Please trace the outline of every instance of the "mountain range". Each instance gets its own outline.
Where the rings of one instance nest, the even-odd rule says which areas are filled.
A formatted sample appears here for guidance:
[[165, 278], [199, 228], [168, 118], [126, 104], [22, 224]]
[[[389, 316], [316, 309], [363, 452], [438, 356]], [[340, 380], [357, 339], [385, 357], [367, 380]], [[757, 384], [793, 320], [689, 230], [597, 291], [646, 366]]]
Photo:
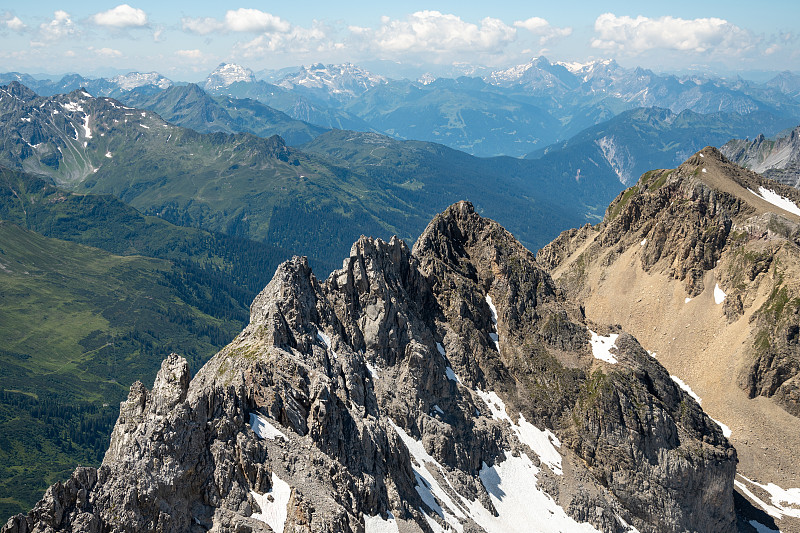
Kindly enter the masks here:
[[[387, 79], [352, 64], [307, 66], [269, 82], [258, 79], [251, 70], [239, 65], [221, 64], [200, 84], [212, 96], [255, 99], [298, 120], [328, 128], [379, 132], [398, 138], [437, 142], [480, 156], [506, 155], [522, 156], [568, 138], [621, 112], [639, 107], [664, 107], [677, 114], [688, 109], [697, 113], [737, 113], [745, 121], [755, 111], [772, 115], [783, 124], [779, 130], [759, 130], [756, 117], [749, 136], [762, 132], [769, 136], [800, 121], [800, 102], [790, 74], [782, 74], [762, 85], [739, 79], [685, 77], [657, 74], [649, 70], [624, 68], [610, 59], [581, 64], [553, 63], [541, 56], [525, 64], [486, 74], [418, 81]], [[132, 73], [107, 79], [90, 80], [74, 74], [57, 81], [37, 80], [23, 73], [0, 74], [0, 83], [20, 82], [44, 97], [85, 87], [91, 95], [121, 98], [134, 88], [139, 94], [152, 95], [177, 84], [155, 73]]]
[[[800, 531], [796, 479], [800, 360], [796, 344], [798, 192], [731, 164], [717, 150], [701, 146], [796, 125], [792, 77], [786, 74], [762, 86], [736, 80], [699, 80], [626, 70], [611, 62], [555, 65], [541, 57], [527, 65], [481, 77], [404, 82], [382, 78], [352, 65], [307, 67], [267, 83], [242, 66], [222, 65], [201, 87], [138, 74], [42, 97], [16, 80], [0, 88], [1, 135], [0, 260], [4, 273], [3, 366], [13, 370], [1, 383], [0, 422], [7, 441], [3, 480], [15, 493], [0, 500], [8, 515], [32, 504], [43, 483], [63, 478], [76, 460], [97, 465], [114, 416], [113, 405], [134, 378], [150, 382], [166, 356], [152, 392], [136, 383], [123, 405], [102, 468], [80, 468], [66, 484], [56, 484], [30, 514], [10, 519], [4, 530], [60, 529], [265, 530], [522, 530], [534, 520], [547, 530], [626, 531]], [[785, 137], [731, 142], [744, 165], [768, 172], [796, 156], [796, 130]], [[446, 145], [501, 146], [504, 135], [528, 146], [528, 158], [475, 156]], [[327, 121], [350, 121], [363, 131], [333, 129], [293, 116], [300, 108]], [[441, 143], [399, 138], [404, 127], [451, 139]], [[583, 124], [566, 142], [536, 135], [547, 125], [564, 133]], [[246, 308], [281, 259], [306, 254], [282, 264], [265, 290]], [[655, 95], [664, 108], [628, 108]], [[243, 326], [245, 331], [203, 366]]]
[[358, 239], [342, 267], [322, 282], [301, 257], [284, 263], [252, 304], [249, 326], [190, 380], [188, 363], [174, 354], [165, 360], [151, 392], [137, 382], [124, 403], [101, 468], [79, 468], [65, 485], [55, 485], [30, 514], [12, 518], [5, 531], [24, 531], [40, 524], [97, 531], [118, 527], [171, 530], [241, 528], [278, 530], [429, 530], [523, 531], [534, 521], [541, 531], [797, 531], [799, 498], [788, 488], [796, 480], [799, 386], [796, 314], [800, 193], [734, 165], [709, 146], [674, 169], [650, 171], [611, 203], [601, 224], [567, 231], [534, 256], [497, 223], [479, 216], [470, 203], [460, 202], [434, 217], [411, 250], [400, 240]]
[[[582, 179], [575, 180], [576, 170], [556, 157], [530, 161], [506, 157], [481, 159], [436, 144], [394, 140], [382, 135], [334, 130], [298, 148], [288, 147], [277, 135], [266, 139], [247, 134], [202, 134], [170, 124], [151, 111], [132, 108], [112, 99], [90, 97], [84, 90], [42, 98], [16, 82], [0, 90], [0, 126], [6, 147], [0, 158], [4, 165], [38, 174], [74, 191], [113, 194], [141, 211], [176, 222], [268, 242], [289, 250], [315, 250], [314, 257], [330, 263], [349, 248], [349, 243], [363, 232], [411, 239], [424, 228], [425, 220], [457, 198], [474, 197], [479, 210], [491, 212], [518, 234], [524, 243], [534, 249], [554, 238], [558, 231], [594, 219], [622, 187], [614, 173], [585, 169]], [[347, 155], [324, 147], [347, 148]]]

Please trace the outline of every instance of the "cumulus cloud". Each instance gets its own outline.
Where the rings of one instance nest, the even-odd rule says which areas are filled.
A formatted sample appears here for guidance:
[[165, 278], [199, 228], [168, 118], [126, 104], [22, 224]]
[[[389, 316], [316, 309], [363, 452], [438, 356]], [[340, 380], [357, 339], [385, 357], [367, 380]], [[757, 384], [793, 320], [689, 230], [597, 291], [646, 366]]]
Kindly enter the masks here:
[[176, 50], [175, 54], [180, 57], [186, 59], [194, 60], [198, 60], [203, 58], [203, 53], [198, 49], [186, 49], [182, 50]]
[[350, 28], [351, 34], [369, 37], [372, 44], [382, 50], [389, 52], [426, 52], [430, 53], [479, 52], [497, 53], [516, 38], [516, 29], [495, 18], [487, 17], [481, 20], [479, 25], [467, 22], [452, 14], [444, 14], [438, 11], [427, 10], [416, 12], [401, 20], [383, 17], [379, 28], [375, 30], [364, 28]]
[[257, 57], [267, 53], [284, 53], [289, 52], [299, 54], [314, 52], [320, 52], [340, 47], [341, 43], [335, 43], [329, 34], [329, 28], [322, 24], [315, 21], [311, 28], [305, 28], [296, 26], [284, 33], [267, 33], [259, 36], [246, 43], [239, 44], [236, 51], [244, 57]]
[[211, 17], [206, 17], [202, 18], [183, 18], [181, 21], [183, 30], [188, 32], [202, 35], [206, 35], [224, 29], [224, 23], [223, 23], [216, 19]]
[[712, 18], [685, 19], [668, 16], [657, 18], [620, 16], [610, 13], [606, 13], [597, 17], [594, 28], [597, 36], [590, 45], [595, 48], [625, 52], [633, 54], [655, 49], [661, 49], [703, 53], [710, 50], [727, 51], [740, 51], [753, 46], [752, 38], [746, 31], [723, 19]]
[[572, 34], [572, 27], [559, 28], [553, 26], [546, 20], [539, 17], [532, 17], [522, 21], [515, 21], [513, 25], [517, 28], [524, 29], [539, 37], [539, 44], [543, 45], [548, 42], [558, 38], [567, 37]]
[[96, 25], [118, 28], [125, 28], [142, 27], [148, 24], [147, 14], [142, 9], [134, 8], [127, 4], [122, 4], [106, 11], [97, 13], [89, 18]]
[[69, 14], [61, 9], [54, 12], [53, 20], [40, 24], [40, 31], [43, 38], [47, 40], [56, 40], [73, 35], [77, 33], [77, 29]]
[[239, 8], [237, 11], [230, 10], [226, 12], [225, 19], [225, 25], [230, 31], [243, 32], [280, 32], [282, 33], [290, 31], [290, 24], [279, 17], [256, 9]]
[[285, 33], [291, 31], [291, 24], [277, 16], [257, 9], [241, 8], [235, 10], [227, 10], [223, 21], [212, 17], [196, 18], [182, 18], [182, 28], [186, 31], [203, 35], [220, 31], [245, 32]]
[[106, 47], [101, 48], [97, 49], [93, 47], [89, 47], [89, 50], [94, 52], [98, 56], [108, 58], [115, 58], [120, 57], [123, 55], [121, 51], [114, 49]]
[[22, 21], [19, 17], [15, 16], [10, 13], [6, 13], [0, 17], [0, 27], [4, 26], [9, 29], [15, 31], [20, 32], [24, 31], [27, 27]]

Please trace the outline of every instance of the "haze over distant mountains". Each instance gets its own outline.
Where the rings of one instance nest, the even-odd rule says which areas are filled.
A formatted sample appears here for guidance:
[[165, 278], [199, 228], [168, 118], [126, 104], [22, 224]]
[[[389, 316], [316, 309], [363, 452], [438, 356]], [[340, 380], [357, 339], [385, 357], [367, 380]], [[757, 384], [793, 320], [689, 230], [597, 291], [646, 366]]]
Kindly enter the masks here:
[[[800, 82], [795, 74], [783, 73], [764, 83], [715, 77], [666, 75], [640, 68], [624, 68], [611, 59], [580, 63], [552, 62], [541, 56], [527, 63], [500, 70], [449, 78], [389, 79], [352, 64], [329, 65], [313, 64], [265, 81], [242, 65], [222, 64], [199, 85], [212, 97], [251, 98], [287, 114], [291, 118], [326, 128], [379, 132], [396, 138], [437, 142], [478, 156], [509, 155], [518, 157], [535, 152], [626, 111], [639, 107], [661, 107], [677, 113], [688, 110], [697, 113], [735, 113], [742, 116], [745, 128], [749, 117], [758, 112], [755, 122], [771, 116], [772, 128], [753, 125], [753, 137], [761, 132], [769, 136], [800, 122]], [[64, 93], [83, 87], [93, 96], [108, 96], [139, 103], [179, 84], [154, 73], [132, 73], [111, 78], [89, 79], [74, 74], [58, 80], [38, 80], [22, 73], [0, 74], [0, 84], [17, 80], [43, 96]], [[670, 162], [674, 164], [702, 146], [693, 146]]]

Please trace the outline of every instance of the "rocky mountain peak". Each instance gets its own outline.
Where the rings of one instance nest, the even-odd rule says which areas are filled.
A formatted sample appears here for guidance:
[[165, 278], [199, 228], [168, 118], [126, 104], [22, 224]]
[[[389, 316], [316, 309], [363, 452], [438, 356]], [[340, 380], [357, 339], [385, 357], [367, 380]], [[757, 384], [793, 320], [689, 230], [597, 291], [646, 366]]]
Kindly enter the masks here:
[[[798, 463], [794, 442], [784, 428], [800, 428], [800, 356], [795, 335], [800, 297], [800, 197], [795, 190], [730, 163], [719, 150], [709, 147], [697, 152], [676, 168], [648, 172], [612, 202], [602, 223], [566, 232], [538, 253], [537, 259], [565, 290], [568, 299], [582, 305], [588, 320], [605, 320], [617, 323], [630, 332], [682, 382], [693, 389], [711, 415], [723, 424], [743, 457], [743, 479], [772, 480], [776, 486], [794, 486], [793, 465]], [[762, 451], [767, 445], [778, 450], [767, 458]]]
[[283, 263], [252, 305], [250, 324], [190, 380], [185, 360], [173, 355], [164, 361], [151, 393], [137, 382], [122, 406], [110, 449], [100, 470], [81, 470], [65, 485], [50, 491], [31, 515], [13, 517], [3, 531], [29, 531], [46, 523], [55, 530], [233, 531], [359, 531], [439, 530], [504, 531], [535, 521], [553, 530], [622, 532], [634, 527], [644, 532], [686, 530], [729, 531], [733, 523], [732, 484], [737, 455], [720, 430], [633, 338], [615, 327], [588, 323], [579, 306], [569, 303], [531, 254], [497, 223], [479, 216], [468, 202], [459, 202], [433, 219], [411, 252], [403, 240], [358, 239], [342, 267], [321, 283], [302, 257]]
[[14, 80], [16, 81], [12, 81], [5, 87], [4, 92], [18, 99], [25, 101], [31, 100], [39, 96], [36, 93], [18, 81]]
[[248, 68], [234, 64], [221, 63], [216, 69], [209, 74], [204, 84], [204, 88], [209, 91], [219, 90], [237, 82], [255, 82], [255, 76], [253, 71]]

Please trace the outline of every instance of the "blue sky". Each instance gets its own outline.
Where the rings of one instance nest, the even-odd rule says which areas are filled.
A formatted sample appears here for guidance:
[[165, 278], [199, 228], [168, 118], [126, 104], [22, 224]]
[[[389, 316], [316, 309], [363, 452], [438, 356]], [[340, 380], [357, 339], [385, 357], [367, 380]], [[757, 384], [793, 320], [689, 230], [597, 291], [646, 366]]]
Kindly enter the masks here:
[[257, 71], [320, 62], [365, 64], [378, 59], [419, 66], [421, 71], [441, 69], [458, 62], [502, 68], [528, 61], [533, 56], [544, 55], [553, 60], [582, 62], [592, 59], [613, 58], [625, 66], [642, 66], [659, 71], [710, 71], [718, 73], [800, 70], [800, 8], [797, 2], [692, 2], [680, 0], [659, 3], [567, 1], [487, 2], [323, 2], [293, 1], [234, 4], [204, 1], [186, 2], [132, 1], [126, 4], [91, 0], [73, 4], [50, 1], [20, 3], [11, 8], [0, 7], [0, 70], [36, 73], [102, 75], [133, 70], [157, 71], [175, 80], [198, 81], [221, 62], [236, 62]]

